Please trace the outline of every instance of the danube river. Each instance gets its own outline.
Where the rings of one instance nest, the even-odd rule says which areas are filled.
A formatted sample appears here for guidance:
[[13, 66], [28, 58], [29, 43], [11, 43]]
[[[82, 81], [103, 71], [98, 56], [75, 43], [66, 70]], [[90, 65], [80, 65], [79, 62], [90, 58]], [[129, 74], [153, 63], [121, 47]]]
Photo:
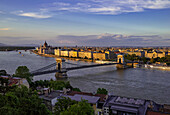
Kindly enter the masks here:
[[[170, 71], [165, 71], [153, 69], [137, 68], [130, 68], [122, 70], [117, 70], [115, 66], [112, 65], [112, 66], [89, 68], [88, 69], [76, 70], [68, 72], [68, 79], [73, 87], [77, 87], [81, 89], [82, 91], [91, 92], [95, 92], [99, 88], [104, 88], [108, 90], [110, 94], [129, 97], [130, 97], [153, 100], [158, 103], [164, 104], [170, 104]], [[42, 57], [32, 54], [28, 51], [27, 52], [23, 51], [20, 51], [23, 53], [19, 54], [18, 52], [12, 51], [10, 52], [0, 52], [0, 70], [5, 69], [8, 73], [13, 74], [18, 66], [26, 66], [32, 71], [53, 63], [55, 62], [55, 58]], [[48, 74], [34, 77], [34, 80], [56, 79], [55, 77], [55, 73], [51, 74]], [[90, 64], [92, 63], [86, 62], [72, 61], [66, 60], [69, 62], [80, 64]], [[21, 55], [23, 54], [24, 56]], [[67, 67], [69, 66], [68, 64]]]

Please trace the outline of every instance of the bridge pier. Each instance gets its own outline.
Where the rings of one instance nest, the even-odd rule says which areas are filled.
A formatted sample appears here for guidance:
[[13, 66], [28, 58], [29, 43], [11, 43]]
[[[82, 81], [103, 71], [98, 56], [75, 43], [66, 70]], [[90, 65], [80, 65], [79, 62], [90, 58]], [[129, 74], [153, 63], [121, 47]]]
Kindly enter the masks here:
[[67, 72], [66, 74], [67, 70], [66, 72], [66, 66], [65, 59], [61, 58], [56, 58], [56, 69], [59, 70], [60, 70], [60, 72], [56, 72], [55, 77], [60, 78], [67, 77]]
[[55, 77], [58, 78], [64, 78], [62, 77], [67, 78], [67, 73], [65, 72], [56, 72]]
[[122, 69], [126, 68], [126, 65], [124, 64], [117, 64], [116, 67], [118, 69]]
[[117, 69], [124, 69], [126, 67], [124, 61], [124, 55], [122, 54], [118, 54], [117, 57], [117, 63], [120, 63], [116, 65]]

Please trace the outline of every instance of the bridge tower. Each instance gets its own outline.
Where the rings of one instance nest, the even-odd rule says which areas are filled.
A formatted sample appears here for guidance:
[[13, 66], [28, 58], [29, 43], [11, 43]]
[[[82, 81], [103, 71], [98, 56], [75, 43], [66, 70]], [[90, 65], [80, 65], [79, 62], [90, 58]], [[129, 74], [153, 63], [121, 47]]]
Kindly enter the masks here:
[[122, 54], [118, 54], [117, 57], [117, 63], [120, 63], [118, 64], [117, 65], [116, 67], [119, 69], [125, 68], [124, 57], [124, 55]]
[[60, 70], [60, 72], [56, 72], [55, 76], [58, 77], [67, 77], [66, 70], [66, 66], [65, 59], [61, 58], [56, 58], [56, 69], [59, 70]]

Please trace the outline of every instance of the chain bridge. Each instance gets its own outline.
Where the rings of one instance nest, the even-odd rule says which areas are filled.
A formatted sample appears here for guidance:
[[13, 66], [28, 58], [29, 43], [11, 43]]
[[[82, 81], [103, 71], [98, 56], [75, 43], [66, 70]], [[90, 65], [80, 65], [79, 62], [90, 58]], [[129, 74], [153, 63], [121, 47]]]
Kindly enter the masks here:
[[[56, 62], [49, 65], [36, 70], [30, 72], [33, 76], [42, 75], [44, 74], [55, 73], [55, 72], [58, 73], [59, 76], [63, 74], [66, 74], [67, 70], [68, 71], [80, 69], [82, 69], [96, 67], [102, 66], [115, 65], [116, 63], [118, 69], [119, 68], [124, 68], [127, 63], [140, 63], [138, 62], [125, 62], [124, 60], [124, 56], [122, 55], [117, 55], [117, 61], [115, 62], [110, 63], [98, 64], [85, 65], [77, 64], [69, 62], [66, 62], [65, 59], [61, 58], [56, 58]], [[70, 65], [71, 65], [71, 67], [66, 67]]]

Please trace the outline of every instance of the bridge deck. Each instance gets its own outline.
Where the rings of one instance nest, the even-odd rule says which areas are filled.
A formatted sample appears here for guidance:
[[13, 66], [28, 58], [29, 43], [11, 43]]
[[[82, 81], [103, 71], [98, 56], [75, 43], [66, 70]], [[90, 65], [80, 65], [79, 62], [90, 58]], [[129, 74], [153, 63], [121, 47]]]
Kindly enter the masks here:
[[101, 64], [89, 65], [85, 65], [77, 67], [66, 68], [66, 71], [62, 71], [54, 69], [55, 70], [49, 70], [40, 72], [36, 72], [34, 73], [35, 72], [31, 73], [34, 77], [35, 76], [45, 74], [53, 73], [58, 72], [64, 73], [65, 72], [73, 70], [81, 69], [93, 67], [105, 66], [109, 65], [122, 64], [120, 63], [104, 63], [106, 64]]
[[91, 65], [87, 65], [76, 67], [66, 68], [67, 71], [73, 70], [87, 68], [94, 67], [103, 66], [110, 65], [121, 64], [119, 63], [107, 63], [103, 64], [99, 64]]

